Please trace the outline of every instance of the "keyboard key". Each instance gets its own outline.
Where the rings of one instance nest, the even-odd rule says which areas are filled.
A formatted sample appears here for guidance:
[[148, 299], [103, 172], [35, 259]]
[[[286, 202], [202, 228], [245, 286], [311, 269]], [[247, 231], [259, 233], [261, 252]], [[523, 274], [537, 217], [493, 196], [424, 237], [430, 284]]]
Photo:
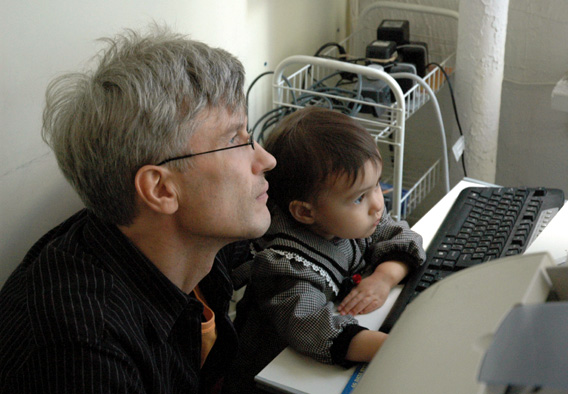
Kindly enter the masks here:
[[444, 260], [443, 264], [442, 262], [442, 267], [446, 269], [450, 269], [450, 270], [454, 268], [456, 264], [456, 262], [451, 260]]
[[444, 259], [438, 258], [433, 258], [429, 263], [429, 265], [430, 267], [439, 268], [441, 267], [443, 260]]
[[482, 262], [479, 260], [474, 260], [470, 259], [468, 260], [460, 260], [457, 262], [456, 263], [456, 267], [460, 269], [467, 268], [478, 264]]
[[523, 236], [514, 236], [512, 240], [512, 244], [522, 246], [525, 244], [526, 238]]
[[447, 251], [441, 250], [439, 250], [435, 252], [435, 257], [440, 259], [444, 259], [447, 254]]
[[460, 255], [460, 252], [455, 250], [451, 250], [446, 254], [445, 259], [448, 260], [454, 261], [458, 259]]
[[422, 276], [422, 281], [429, 283], [431, 283], [435, 281], [435, 276], [425, 274], [425, 275]]

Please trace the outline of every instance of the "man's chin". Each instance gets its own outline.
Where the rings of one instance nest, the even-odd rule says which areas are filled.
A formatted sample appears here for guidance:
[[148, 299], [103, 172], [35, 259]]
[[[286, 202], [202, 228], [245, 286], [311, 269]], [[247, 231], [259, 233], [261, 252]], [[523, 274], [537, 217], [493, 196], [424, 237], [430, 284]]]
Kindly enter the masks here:
[[269, 228], [271, 223], [271, 216], [267, 208], [266, 210], [261, 217], [261, 215], [260, 214], [255, 222], [256, 224], [252, 230], [253, 236], [249, 238], [257, 238], [263, 236]]
[[271, 223], [271, 220], [270, 215], [269, 217], [262, 226], [260, 226], [258, 233], [257, 238], [262, 236], [266, 233], [269, 228]]

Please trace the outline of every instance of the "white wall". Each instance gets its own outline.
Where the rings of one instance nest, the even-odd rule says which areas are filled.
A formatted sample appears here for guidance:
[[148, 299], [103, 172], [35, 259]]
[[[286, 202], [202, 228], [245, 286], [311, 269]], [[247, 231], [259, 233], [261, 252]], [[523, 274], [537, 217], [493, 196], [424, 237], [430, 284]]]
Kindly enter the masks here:
[[551, 93], [555, 83], [568, 71], [568, 2], [564, 0], [511, 0], [510, 4], [501, 110], [496, 182], [501, 184], [556, 187], [563, 189], [568, 197], [568, 112], [555, 111], [551, 106]]
[[[23, 0], [4, 0], [0, 17], [0, 90], [1, 94], [0, 121], [0, 286], [38, 237], [80, 208], [82, 204], [60, 174], [52, 154], [40, 138], [41, 118], [45, 88], [50, 80], [61, 72], [78, 70], [88, 65], [88, 60], [102, 47], [95, 40], [100, 37], [112, 35], [125, 28], [142, 28], [151, 21], [164, 22], [179, 31], [213, 46], [223, 47], [238, 56], [244, 62], [249, 82], [261, 72], [271, 70], [285, 57], [295, 54], [313, 54], [324, 42], [341, 40], [345, 35], [345, 18], [346, 0], [200, 0], [171, 0], [163, 1], [141, 0], [53, 0], [46, 2]], [[261, 83], [251, 94], [251, 118], [257, 117], [269, 108], [269, 93]]]
[[[141, 28], [151, 20], [164, 21], [178, 30], [215, 46], [221, 46], [236, 54], [245, 64], [249, 81], [264, 71], [273, 70], [281, 59], [293, 54], [313, 54], [324, 42], [341, 40], [345, 33], [344, 15], [346, 3], [355, 4], [354, 0], [178, 0], [159, 1], [141, 0], [54, 0], [47, 2], [24, 0], [3, 0], [0, 19], [0, 285], [38, 237], [80, 207], [81, 203], [59, 173], [51, 153], [40, 138], [41, 112], [46, 84], [58, 73], [83, 67], [100, 46], [94, 40], [102, 36], [111, 35], [125, 27]], [[538, 185], [563, 188], [568, 193], [568, 113], [551, 110], [550, 95], [554, 83], [568, 71], [568, 52], [565, 41], [568, 36], [568, 2], [564, 0], [511, 0], [510, 5], [505, 58], [505, 79], [503, 83], [496, 182], [505, 185]], [[249, 115], [253, 121], [270, 107], [269, 77], [254, 87]], [[397, 0], [459, 10], [459, 0]], [[460, 164], [451, 159], [452, 184], [461, 176]], [[410, 121], [428, 129], [426, 115], [421, 114]], [[452, 123], [446, 93], [444, 115], [447, 122]], [[450, 146], [457, 137], [456, 131], [447, 126]], [[372, 0], [359, 0], [361, 8]]]

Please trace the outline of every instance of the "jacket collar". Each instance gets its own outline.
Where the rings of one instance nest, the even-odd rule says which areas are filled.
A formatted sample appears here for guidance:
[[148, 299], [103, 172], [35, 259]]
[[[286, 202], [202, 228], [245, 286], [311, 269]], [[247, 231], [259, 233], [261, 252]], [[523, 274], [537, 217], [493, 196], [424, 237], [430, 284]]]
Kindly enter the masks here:
[[87, 245], [92, 245], [90, 252], [102, 264], [104, 269], [112, 273], [114, 278], [122, 283], [142, 303], [148, 308], [153, 309], [161, 318], [152, 320], [152, 324], [156, 329], [159, 336], [165, 340], [169, 335], [173, 326], [186, 307], [193, 305], [198, 309], [201, 305], [194, 298], [184, 293], [165, 276], [115, 225], [106, 223], [97, 218], [93, 213], [87, 213], [86, 223], [83, 229]]

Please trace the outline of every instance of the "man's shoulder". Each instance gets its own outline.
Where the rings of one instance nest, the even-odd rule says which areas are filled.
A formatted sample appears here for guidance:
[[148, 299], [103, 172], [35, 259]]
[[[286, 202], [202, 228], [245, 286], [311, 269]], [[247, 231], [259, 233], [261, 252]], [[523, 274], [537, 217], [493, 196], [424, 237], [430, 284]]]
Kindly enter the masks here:
[[82, 246], [81, 234], [86, 213], [81, 211], [50, 231], [33, 246], [2, 288], [0, 300], [0, 311], [3, 316], [3, 326], [18, 324], [27, 326], [29, 334], [37, 345], [71, 339], [83, 339], [94, 341], [100, 337], [104, 319], [104, 312], [112, 293], [114, 284], [113, 276], [99, 267], [94, 256], [90, 255], [88, 250]]
[[28, 325], [29, 333], [38, 346], [71, 340], [85, 340], [95, 344], [101, 336], [108, 302], [112, 295], [114, 283], [112, 276], [102, 270], [92, 263], [94, 258], [82, 252], [74, 252], [57, 246], [57, 243], [50, 243], [39, 252], [36, 258], [20, 266], [9, 279], [2, 290], [1, 311], [5, 318], [3, 325], [12, 324]]
[[0, 364], [8, 370], [17, 370], [23, 366], [28, 358], [41, 349], [50, 349], [80, 345], [98, 346], [104, 338], [108, 300], [113, 292], [113, 282], [108, 275], [92, 265], [86, 257], [57, 247], [57, 242], [49, 242], [36, 251], [34, 258], [28, 257], [9, 278], [0, 292], [0, 338]]
[[168, 330], [175, 316], [185, 305], [186, 297], [141, 254], [118, 229], [101, 222], [89, 212], [82, 211], [48, 233], [34, 245], [1, 290], [0, 301], [0, 315], [4, 316], [6, 311], [11, 311], [9, 321], [0, 321], [0, 332], [4, 329], [11, 331], [18, 320], [29, 327], [29, 337], [39, 344], [68, 343], [72, 341], [93, 344], [98, 344], [116, 337], [127, 338], [133, 331], [148, 332], [148, 324], [161, 335]]

